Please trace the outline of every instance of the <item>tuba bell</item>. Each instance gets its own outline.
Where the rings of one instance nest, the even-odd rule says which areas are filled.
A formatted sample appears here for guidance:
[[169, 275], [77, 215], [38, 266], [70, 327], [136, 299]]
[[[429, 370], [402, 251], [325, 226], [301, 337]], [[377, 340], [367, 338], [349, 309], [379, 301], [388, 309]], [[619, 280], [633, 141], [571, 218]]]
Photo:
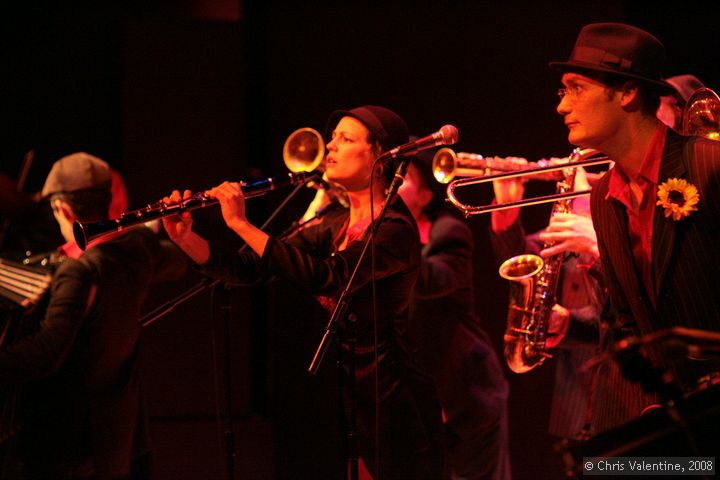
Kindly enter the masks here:
[[713, 140], [720, 140], [720, 99], [714, 91], [708, 88], [700, 88], [693, 93], [688, 100], [683, 110], [682, 123], [682, 133], [685, 135], [701, 136]]

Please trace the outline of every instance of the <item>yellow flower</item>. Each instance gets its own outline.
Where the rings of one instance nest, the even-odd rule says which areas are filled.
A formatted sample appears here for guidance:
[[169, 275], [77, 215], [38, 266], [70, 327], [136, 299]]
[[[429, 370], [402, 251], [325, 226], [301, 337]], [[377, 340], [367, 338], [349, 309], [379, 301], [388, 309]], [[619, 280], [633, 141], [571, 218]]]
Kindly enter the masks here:
[[689, 216], [692, 211], [697, 211], [696, 205], [699, 201], [699, 194], [697, 189], [693, 184], [689, 183], [684, 179], [670, 178], [658, 187], [658, 200], [656, 205], [661, 205], [665, 210], [665, 217], [672, 215], [673, 219], [677, 221]]

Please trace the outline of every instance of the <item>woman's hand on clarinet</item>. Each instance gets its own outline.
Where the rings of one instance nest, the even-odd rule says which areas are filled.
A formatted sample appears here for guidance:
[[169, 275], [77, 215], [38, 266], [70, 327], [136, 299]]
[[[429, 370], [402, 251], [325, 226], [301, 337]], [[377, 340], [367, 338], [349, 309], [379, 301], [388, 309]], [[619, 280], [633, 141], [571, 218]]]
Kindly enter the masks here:
[[268, 235], [254, 226], [247, 220], [245, 204], [243, 192], [241, 188], [241, 184], [236, 182], [225, 182], [220, 185], [206, 192], [206, 195], [217, 199], [220, 204], [223, 218], [227, 225], [232, 230], [242, 238], [254, 252], [261, 256], [264, 254], [265, 248], [269, 239]]
[[[189, 212], [185, 211], [177, 215], [172, 215], [167, 217], [163, 217], [163, 225], [170, 239], [176, 243], [191, 259], [199, 265], [203, 265], [208, 262], [210, 254], [209, 246], [207, 242], [192, 231], [192, 217]], [[176, 204], [184, 200], [191, 198], [192, 194], [189, 190], [185, 190], [182, 194], [176, 190], [167, 197], [163, 198], [163, 202], [168, 205]]]
[[225, 182], [220, 185], [206, 192], [206, 195], [217, 199], [220, 204], [223, 218], [226, 223], [231, 229], [236, 230], [247, 223], [244, 196], [241, 188], [241, 184], [236, 182]]
[[[176, 215], [162, 217], [163, 225], [170, 239], [176, 242], [180, 242], [187, 237], [192, 230], [193, 219], [190, 213], [186, 211]], [[189, 190], [185, 190], [182, 195], [178, 190], [174, 190], [171, 195], [163, 198], [161, 201], [167, 205], [179, 204], [182, 200], [190, 198], [192, 194]]]

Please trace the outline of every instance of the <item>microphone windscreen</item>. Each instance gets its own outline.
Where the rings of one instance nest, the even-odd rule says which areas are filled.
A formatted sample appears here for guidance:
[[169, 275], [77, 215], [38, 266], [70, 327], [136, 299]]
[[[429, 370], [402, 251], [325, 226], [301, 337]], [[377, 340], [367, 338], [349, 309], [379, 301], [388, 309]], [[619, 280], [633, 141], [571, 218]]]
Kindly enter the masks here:
[[458, 131], [456, 127], [448, 124], [441, 127], [440, 131], [442, 134], [442, 144], [446, 145], [450, 145], [455, 144], [458, 140], [459, 135]]

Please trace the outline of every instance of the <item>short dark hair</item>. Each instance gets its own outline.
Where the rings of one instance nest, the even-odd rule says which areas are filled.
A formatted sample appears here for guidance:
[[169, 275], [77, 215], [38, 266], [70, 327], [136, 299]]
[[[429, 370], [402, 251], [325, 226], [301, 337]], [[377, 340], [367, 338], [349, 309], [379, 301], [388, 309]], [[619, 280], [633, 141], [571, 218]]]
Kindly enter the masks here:
[[104, 189], [86, 189], [69, 192], [63, 192], [55, 193], [50, 196], [51, 205], [57, 199], [61, 200], [69, 204], [79, 221], [84, 222], [102, 220], [107, 218], [109, 214], [109, 207], [111, 199], [111, 190], [102, 188]]
[[627, 82], [631, 82], [637, 85], [640, 94], [641, 104], [641, 111], [645, 114], [651, 116], [655, 116], [660, 105], [662, 93], [661, 89], [643, 81], [629, 78], [624, 76], [594, 71], [581, 70], [577, 72], [604, 84], [609, 96], [616, 90], [620, 90]]
[[655, 116], [660, 104], [662, 95], [658, 89], [646, 83], [628, 79], [627, 78], [617, 77], [606, 84], [608, 89], [616, 90], [621, 89], [627, 82], [631, 82], [637, 85], [640, 96], [641, 105], [640, 106], [642, 112], [649, 116]]

